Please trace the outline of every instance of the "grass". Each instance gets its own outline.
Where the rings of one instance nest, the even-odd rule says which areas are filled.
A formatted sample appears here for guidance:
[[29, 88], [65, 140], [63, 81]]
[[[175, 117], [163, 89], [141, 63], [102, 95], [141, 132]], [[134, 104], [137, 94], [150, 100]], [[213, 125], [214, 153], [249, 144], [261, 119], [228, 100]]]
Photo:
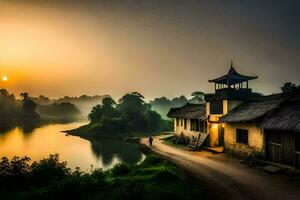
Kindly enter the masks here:
[[164, 144], [169, 145], [167, 146], [171, 146], [182, 149], [187, 149], [187, 145], [185, 144], [178, 143], [178, 139], [180, 139], [176, 136], [172, 135], [173, 136], [167, 137], [162, 139]]
[[28, 162], [23, 159], [22, 161], [17, 159], [12, 162], [2, 161], [0, 164], [0, 191], [1, 199], [20, 199], [24, 200], [31, 199], [89, 199], [124, 200], [128, 199], [133, 200], [137, 199], [144, 200], [180, 199], [215, 199], [211, 194], [213, 192], [202, 182], [195, 182], [189, 178], [173, 164], [156, 155], [150, 154], [141, 164], [137, 165], [118, 164], [113, 168], [107, 171], [97, 170], [90, 173], [84, 173], [79, 170], [71, 172], [66, 166], [64, 162], [60, 163], [57, 157], [53, 156], [38, 162], [33, 165], [23, 165]]

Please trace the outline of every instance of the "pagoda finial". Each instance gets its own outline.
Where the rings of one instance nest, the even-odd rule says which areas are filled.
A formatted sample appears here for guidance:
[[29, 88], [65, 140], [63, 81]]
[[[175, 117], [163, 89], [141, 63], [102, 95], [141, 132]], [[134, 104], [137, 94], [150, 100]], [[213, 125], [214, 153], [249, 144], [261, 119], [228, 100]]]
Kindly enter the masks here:
[[233, 66], [233, 61], [231, 59], [230, 68], [228, 74], [230, 74], [236, 72], [236, 71]]

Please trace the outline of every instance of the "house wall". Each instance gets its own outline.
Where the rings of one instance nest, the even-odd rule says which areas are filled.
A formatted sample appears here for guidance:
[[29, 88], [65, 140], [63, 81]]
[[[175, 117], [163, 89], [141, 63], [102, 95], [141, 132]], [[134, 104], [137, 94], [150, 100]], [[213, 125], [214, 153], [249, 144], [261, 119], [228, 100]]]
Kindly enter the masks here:
[[[226, 114], [237, 106], [241, 104], [242, 102], [243, 101], [233, 100], [223, 100], [223, 114], [210, 114], [210, 109], [209, 111], [210, 105], [208, 101], [206, 104], [206, 111], [207, 109], [206, 115], [209, 116], [209, 120], [210, 124], [208, 127], [209, 133], [209, 146], [214, 147], [219, 146], [220, 132], [219, 134], [221, 123], [217, 123], [219, 122], [219, 118]], [[225, 134], [224, 133], [224, 138], [226, 138]]]
[[[225, 124], [224, 135], [224, 149], [225, 151], [240, 155], [245, 156], [249, 155], [249, 153], [253, 153], [261, 155], [265, 154], [264, 153], [264, 135], [263, 130], [258, 127], [254, 124], [246, 123], [227, 123]], [[238, 128], [243, 129], [247, 129], [248, 131], [248, 145], [236, 142], [236, 129]]]
[[[184, 126], [184, 118], [178, 118], [179, 122], [177, 127], [176, 120], [178, 119], [174, 119], [174, 131], [175, 135], [180, 136], [182, 132], [188, 139], [192, 139], [193, 135], [194, 137], [198, 137], [199, 132], [195, 131], [191, 131], [191, 120], [189, 119], [187, 119], [187, 125], [185, 130]], [[182, 127], [181, 124], [180, 119], [181, 120], [183, 120]]]
[[219, 146], [219, 124], [217, 123], [211, 123], [209, 126], [209, 146], [214, 147]]
[[210, 103], [208, 102], [206, 102], [206, 116], [210, 115]]

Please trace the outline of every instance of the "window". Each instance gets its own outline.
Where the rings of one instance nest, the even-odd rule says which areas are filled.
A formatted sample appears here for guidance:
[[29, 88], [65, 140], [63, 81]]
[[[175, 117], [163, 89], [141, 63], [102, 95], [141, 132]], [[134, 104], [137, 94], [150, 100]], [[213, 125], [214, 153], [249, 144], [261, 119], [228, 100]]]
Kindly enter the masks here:
[[181, 124], [180, 122], [181, 126], [183, 126], [183, 119], [180, 119]]
[[187, 119], [184, 119], [184, 129], [187, 129]]
[[236, 129], [236, 142], [239, 143], [247, 144], [248, 146], [248, 130], [244, 129]]
[[179, 118], [177, 116], [176, 121], [176, 125], [178, 128], [179, 124]]
[[200, 125], [199, 120], [195, 119], [191, 119], [191, 125], [190, 130], [193, 131], [198, 131], [199, 132], [200, 131], [199, 127]]
[[204, 126], [205, 128], [205, 123], [202, 121], [200, 121], [199, 126], [199, 131], [201, 132], [205, 132]]

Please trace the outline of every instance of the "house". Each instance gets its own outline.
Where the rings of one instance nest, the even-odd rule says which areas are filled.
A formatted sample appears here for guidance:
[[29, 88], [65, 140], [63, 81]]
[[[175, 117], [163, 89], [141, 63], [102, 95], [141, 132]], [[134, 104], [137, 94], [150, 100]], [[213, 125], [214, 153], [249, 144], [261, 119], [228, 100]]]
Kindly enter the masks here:
[[264, 145], [265, 145], [264, 138], [264, 131], [259, 125], [262, 119], [271, 111], [279, 106], [282, 102], [286, 100], [288, 95], [284, 94], [278, 94], [267, 96], [257, 97], [253, 99], [249, 99], [233, 109], [228, 113], [220, 118], [220, 122], [224, 124], [225, 129], [224, 134], [225, 141], [224, 142], [224, 150], [232, 153], [246, 156], [253, 152], [256, 155], [265, 156]]
[[237, 107], [219, 120], [225, 124], [225, 142], [224, 147], [226, 151], [241, 155], [248, 155], [251, 153], [271, 162], [282, 164], [293, 168], [300, 169], [300, 93], [299, 91], [295, 93], [285, 93], [274, 95], [266, 96], [247, 101]]
[[174, 119], [174, 131], [175, 135], [180, 136], [184, 136], [185, 139], [188, 143], [194, 137], [198, 137], [199, 133], [206, 132], [206, 120], [205, 122], [206, 115], [205, 108], [205, 104], [194, 104], [188, 103], [182, 107], [175, 108], [171, 108], [167, 116]]
[[205, 95], [205, 104], [201, 104], [197, 105], [189, 104], [179, 108], [172, 108], [169, 113], [168, 117], [174, 118], [174, 131], [176, 135], [183, 135], [189, 139], [202, 135], [202, 133], [207, 134], [206, 145], [212, 147], [223, 147], [224, 151], [229, 152], [243, 156], [253, 155], [274, 163], [282, 164], [296, 169], [300, 169], [300, 89], [293, 93], [285, 93], [263, 96], [253, 92], [249, 87], [249, 81], [258, 78], [257, 76], [246, 76], [238, 73], [231, 64], [230, 70], [223, 76], [208, 81], [215, 84], [215, 93]]
[[298, 90], [293, 94], [286, 100], [280, 104], [278, 108], [277, 108], [271, 112], [261, 121], [260, 126], [264, 131], [265, 145], [265, 159], [269, 161], [283, 164], [294, 168], [300, 170], [300, 91]]

